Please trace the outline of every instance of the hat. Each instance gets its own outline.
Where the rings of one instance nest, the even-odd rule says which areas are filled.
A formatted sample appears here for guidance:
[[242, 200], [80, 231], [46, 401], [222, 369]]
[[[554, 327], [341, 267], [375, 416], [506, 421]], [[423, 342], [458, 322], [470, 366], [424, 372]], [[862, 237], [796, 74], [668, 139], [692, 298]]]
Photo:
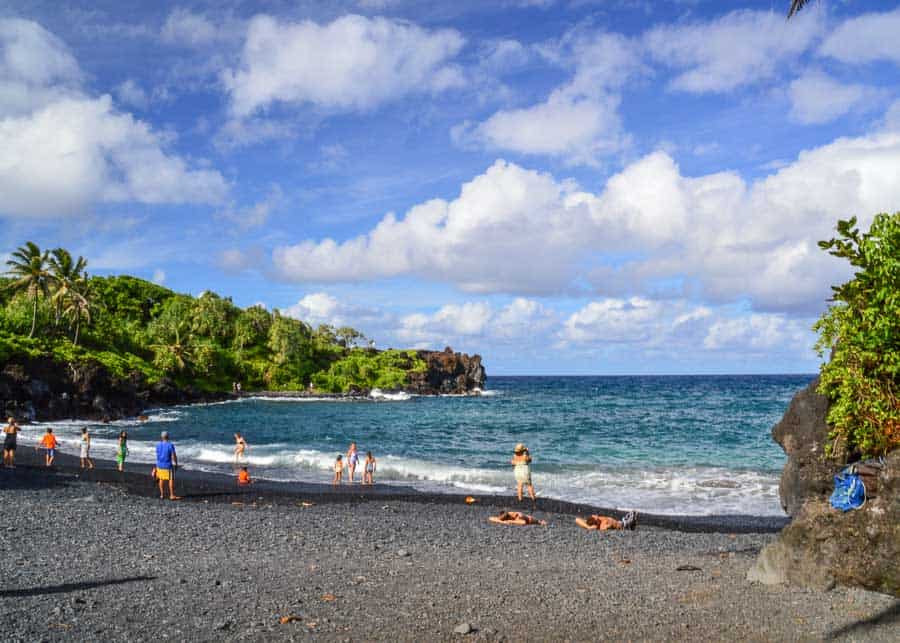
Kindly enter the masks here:
[[169, 435], [167, 431], [163, 431], [161, 434], [161, 438], [164, 439], [168, 439]]
[[527, 450], [523, 443], [519, 443], [515, 446], [514, 451], [514, 453], [521, 453]]

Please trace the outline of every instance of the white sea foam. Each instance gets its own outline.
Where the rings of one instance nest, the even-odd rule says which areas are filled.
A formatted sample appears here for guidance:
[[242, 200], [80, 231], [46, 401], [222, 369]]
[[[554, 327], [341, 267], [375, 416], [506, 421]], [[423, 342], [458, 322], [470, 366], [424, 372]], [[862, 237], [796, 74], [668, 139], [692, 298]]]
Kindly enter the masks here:
[[369, 394], [369, 398], [374, 400], [397, 401], [406, 401], [411, 399], [412, 395], [404, 391], [392, 392], [384, 392], [378, 388], [373, 388]]

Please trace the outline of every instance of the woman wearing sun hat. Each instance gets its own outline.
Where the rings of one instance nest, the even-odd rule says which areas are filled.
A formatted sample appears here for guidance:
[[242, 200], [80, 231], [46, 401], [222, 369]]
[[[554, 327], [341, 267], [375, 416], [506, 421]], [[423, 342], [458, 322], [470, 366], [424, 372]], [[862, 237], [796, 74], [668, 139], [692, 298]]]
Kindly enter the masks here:
[[511, 463], [514, 468], [514, 473], [517, 484], [517, 497], [520, 502], [522, 498], [523, 485], [527, 485], [530, 497], [534, 502], [535, 498], [535, 494], [531, 478], [530, 465], [532, 459], [528, 450], [523, 443], [518, 443], [514, 449], [514, 454]]

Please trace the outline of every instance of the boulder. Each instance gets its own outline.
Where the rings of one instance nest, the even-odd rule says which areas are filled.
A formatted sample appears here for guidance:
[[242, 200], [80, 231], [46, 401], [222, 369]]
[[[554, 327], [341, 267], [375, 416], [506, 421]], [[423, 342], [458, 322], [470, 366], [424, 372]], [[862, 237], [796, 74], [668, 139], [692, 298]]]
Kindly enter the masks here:
[[480, 356], [455, 352], [449, 346], [443, 351], [433, 351], [421, 350], [416, 353], [426, 364], [425, 372], [411, 371], [408, 392], [424, 395], [445, 394], [465, 394], [484, 387], [486, 375]]
[[827, 458], [824, 452], [829, 430], [825, 422], [829, 401], [815, 392], [816, 381], [794, 397], [784, 417], [773, 429], [773, 437], [784, 449], [789, 458], [781, 478], [780, 491], [782, 505], [793, 521], [779, 534], [777, 540], [763, 549], [755, 565], [748, 574], [748, 579], [768, 584], [787, 582], [818, 589], [829, 589], [836, 584], [860, 587], [900, 597], [900, 449], [885, 456], [885, 465], [877, 477], [877, 495], [869, 498], [863, 507], [845, 513], [830, 507], [829, 497], [833, 489], [833, 476], [844, 464], [843, 457]]

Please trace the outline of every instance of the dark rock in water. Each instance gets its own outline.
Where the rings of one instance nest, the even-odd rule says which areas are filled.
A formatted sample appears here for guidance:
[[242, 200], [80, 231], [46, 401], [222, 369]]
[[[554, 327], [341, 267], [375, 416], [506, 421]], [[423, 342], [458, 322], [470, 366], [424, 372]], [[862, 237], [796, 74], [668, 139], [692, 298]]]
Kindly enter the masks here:
[[795, 516], [806, 500], [831, 492], [834, 474], [839, 465], [825, 458], [824, 447], [827, 442], [829, 430], [825, 420], [829, 405], [828, 400], [816, 391], [819, 381], [817, 377], [808, 387], [795, 395], [781, 421], [772, 428], [773, 439], [782, 447], [788, 457], [780, 482], [779, 491], [782, 507], [790, 516]]
[[866, 588], [900, 597], [900, 449], [885, 456], [885, 465], [877, 477], [877, 496], [869, 498], [863, 507], [845, 513], [831, 507], [829, 497], [833, 489], [833, 475], [845, 464], [839, 459], [827, 459], [823, 450], [829, 435], [825, 419], [828, 408], [828, 401], [814, 391], [817, 381], [796, 395], [784, 417], [773, 429], [773, 436], [790, 457], [783, 472], [780, 489], [782, 504], [793, 519], [774, 542], [762, 550], [756, 564], [748, 574], [748, 579], [769, 584], [788, 582], [824, 590], [832, 588], [835, 583]]
[[193, 390], [179, 390], [171, 381], [164, 379], [149, 386], [138, 371], [124, 377], [113, 376], [102, 364], [92, 361], [80, 363], [62, 363], [46, 357], [41, 357], [4, 365], [0, 371], [0, 414], [27, 421], [72, 418], [104, 420], [135, 416], [148, 407], [224, 398], [224, 395], [212, 395]]
[[480, 356], [455, 352], [448, 346], [443, 352], [418, 350], [418, 357], [426, 362], [426, 370], [422, 372], [410, 372], [409, 392], [423, 395], [446, 394], [465, 394], [484, 387], [486, 375]]

